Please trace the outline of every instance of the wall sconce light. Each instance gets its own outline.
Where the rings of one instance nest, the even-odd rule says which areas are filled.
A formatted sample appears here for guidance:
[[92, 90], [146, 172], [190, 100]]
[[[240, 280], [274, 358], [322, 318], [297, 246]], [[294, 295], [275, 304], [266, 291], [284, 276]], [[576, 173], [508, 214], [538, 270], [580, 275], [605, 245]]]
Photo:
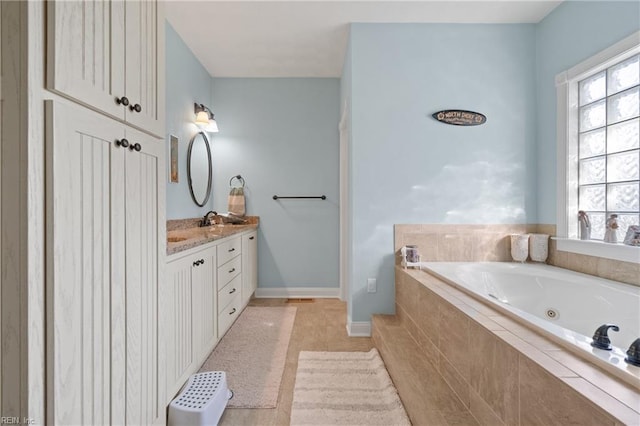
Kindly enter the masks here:
[[206, 131], [214, 133], [219, 132], [218, 128], [217, 123], [212, 112], [209, 108], [202, 104], [194, 103], [194, 112], [196, 115], [195, 124], [199, 127]]

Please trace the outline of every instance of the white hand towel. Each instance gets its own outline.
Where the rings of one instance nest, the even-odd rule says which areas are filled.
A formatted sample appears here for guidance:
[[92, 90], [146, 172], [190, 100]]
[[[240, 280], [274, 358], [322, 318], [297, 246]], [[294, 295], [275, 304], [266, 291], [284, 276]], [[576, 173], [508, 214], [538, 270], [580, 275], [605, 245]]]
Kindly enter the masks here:
[[232, 187], [228, 199], [228, 211], [234, 215], [240, 217], [244, 217], [246, 213], [245, 200], [244, 191], [242, 187]]

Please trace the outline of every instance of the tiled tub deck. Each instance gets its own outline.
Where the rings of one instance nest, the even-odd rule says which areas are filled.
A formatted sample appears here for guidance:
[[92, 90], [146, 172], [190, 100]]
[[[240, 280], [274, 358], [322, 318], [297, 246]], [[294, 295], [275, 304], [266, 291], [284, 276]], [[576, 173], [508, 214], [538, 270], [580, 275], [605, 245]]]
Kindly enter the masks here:
[[373, 339], [385, 362], [413, 424], [420, 425], [433, 424], [540, 425], [640, 425], [640, 390], [622, 382], [526, 327], [424, 271], [396, 268], [396, 316], [375, 315], [373, 321]]

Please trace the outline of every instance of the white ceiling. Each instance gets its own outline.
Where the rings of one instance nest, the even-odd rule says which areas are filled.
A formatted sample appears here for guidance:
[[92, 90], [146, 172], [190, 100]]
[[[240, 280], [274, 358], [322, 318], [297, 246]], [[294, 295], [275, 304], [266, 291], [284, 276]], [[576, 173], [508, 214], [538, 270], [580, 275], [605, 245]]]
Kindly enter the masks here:
[[475, 0], [467, 1], [342, 1], [338, 0], [320, 1], [295, 0], [291, 1], [258, 1], [175, 0], [165, 2], [167, 19], [211, 75], [217, 77], [340, 77], [348, 36], [348, 23], [537, 23], [562, 1], [516, 1], [512, 0], [486, 1]]

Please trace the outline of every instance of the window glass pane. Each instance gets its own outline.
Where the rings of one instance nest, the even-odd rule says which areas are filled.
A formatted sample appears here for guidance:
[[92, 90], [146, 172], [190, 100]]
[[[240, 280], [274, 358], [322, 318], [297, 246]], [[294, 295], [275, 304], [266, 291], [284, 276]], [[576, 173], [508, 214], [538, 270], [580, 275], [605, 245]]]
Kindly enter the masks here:
[[574, 190], [578, 191], [578, 209], [586, 211], [589, 215], [592, 227], [591, 232], [592, 239], [599, 240], [604, 239], [606, 218], [613, 214], [618, 214], [618, 224], [617, 233], [618, 241], [622, 241], [629, 226], [640, 224], [640, 56], [636, 51], [634, 57], [628, 57], [605, 70], [597, 73], [571, 86], [574, 92], [577, 88], [579, 105], [572, 107], [570, 118], [570, 126], [578, 125], [578, 131], [571, 140], [579, 146], [573, 146], [571, 153], [577, 148], [578, 158], [578, 171], [578, 183]]
[[605, 97], [606, 93], [606, 84], [605, 71], [602, 72], [584, 80], [579, 83], [579, 97], [581, 106]]
[[590, 132], [584, 133], [580, 135], [579, 156], [581, 158], [594, 157], [592, 156], [600, 155], [605, 153], [605, 129], [601, 128]]
[[616, 182], [634, 180], [639, 180], [639, 174], [640, 158], [638, 149], [633, 151], [626, 152], [619, 154], [614, 154], [607, 157], [607, 182]]
[[580, 161], [579, 176], [579, 184], [582, 185], [598, 183], [605, 183], [605, 157], [597, 157], [595, 158]]
[[592, 229], [591, 230], [591, 238], [600, 240], [604, 239], [605, 227], [605, 213], [598, 213], [588, 212]]
[[594, 104], [589, 105], [580, 109], [580, 131], [587, 131], [595, 128], [604, 126], [606, 122], [606, 112], [605, 99]]
[[608, 98], [607, 105], [607, 123], [614, 123], [631, 118], [638, 117], [640, 110], [640, 100], [638, 87], [636, 87]]
[[617, 236], [618, 242], [623, 242], [627, 231], [629, 226], [635, 225], [639, 225], [639, 216], [636, 212], [636, 214], [618, 214], [618, 218], [617, 220], [619, 227], [617, 231]]
[[579, 209], [587, 211], [605, 211], [605, 185], [596, 185], [592, 186], [580, 187], [579, 194]]
[[640, 187], [637, 181], [633, 183], [617, 184], [612, 184], [608, 185], [607, 206], [609, 211], [640, 211], [639, 194]]
[[639, 60], [640, 56], [636, 56], [608, 69], [608, 94], [610, 95], [639, 84], [640, 82], [640, 73]]
[[640, 147], [640, 119], [635, 119], [607, 127], [607, 152], [610, 153], [622, 151]]

